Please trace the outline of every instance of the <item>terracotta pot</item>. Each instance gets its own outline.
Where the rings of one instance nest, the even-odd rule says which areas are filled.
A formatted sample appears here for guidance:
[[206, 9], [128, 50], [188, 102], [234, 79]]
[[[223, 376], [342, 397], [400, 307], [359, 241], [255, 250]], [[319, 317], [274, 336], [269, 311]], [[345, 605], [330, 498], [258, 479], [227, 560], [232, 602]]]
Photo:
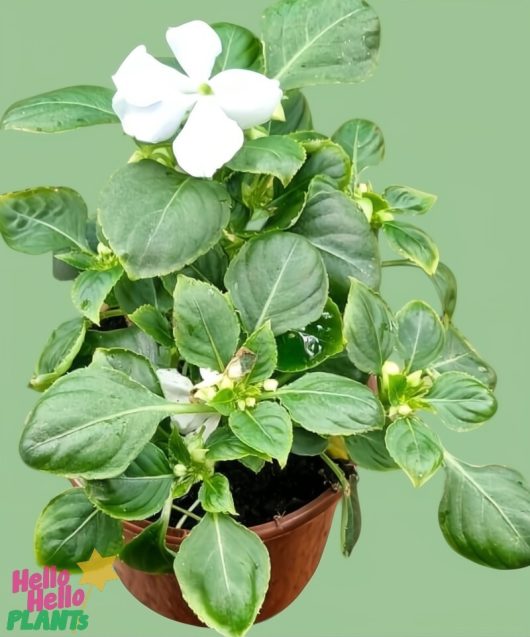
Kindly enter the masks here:
[[[267, 523], [250, 528], [265, 542], [271, 561], [271, 580], [264, 603], [256, 621], [260, 622], [279, 613], [295, 600], [312, 577], [319, 563], [330, 530], [334, 512], [341, 494], [330, 488], [316, 499], [294, 512]], [[156, 612], [168, 618], [184, 623], [199, 626], [203, 625], [183, 600], [179, 585], [173, 574], [152, 574], [135, 570], [117, 559], [115, 568], [124, 585], [139, 601]], [[126, 543], [137, 535], [150, 523], [146, 521], [129, 522], [124, 521], [124, 534]], [[188, 532], [169, 528], [166, 538], [167, 546], [176, 551]]]

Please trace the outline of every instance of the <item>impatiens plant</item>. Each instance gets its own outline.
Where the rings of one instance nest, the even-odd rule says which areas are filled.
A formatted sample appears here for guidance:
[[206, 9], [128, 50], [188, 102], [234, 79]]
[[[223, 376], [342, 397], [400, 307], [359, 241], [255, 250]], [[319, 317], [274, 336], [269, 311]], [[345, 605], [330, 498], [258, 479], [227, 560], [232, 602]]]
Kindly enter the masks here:
[[[325, 471], [342, 492], [342, 551], [349, 556], [360, 531], [355, 470], [402, 470], [417, 488], [443, 468], [447, 477], [438, 516], [442, 533], [454, 550], [477, 563], [506, 570], [530, 565], [530, 491], [517, 472], [501, 466], [471, 466], [449, 454], [431, 423], [433, 414], [448, 428], [467, 433], [495, 415], [495, 374], [455, 325], [456, 281], [431, 238], [414, 221], [433, 207], [436, 197], [411, 187], [392, 185], [376, 192], [365, 173], [384, 158], [384, 139], [378, 125], [363, 119], [349, 119], [330, 137], [314, 130], [310, 110], [301, 89], [309, 85], [363, 81], [376, 68], [380, 22], [365, 0], [280, 0], [264, 13], [261, 39], [238, 25], [195, 21], [167, 30], [167, 40], [174, 58], [154, 58], [140, 45], [126, 59], [113, 77], [116, 90], [78, 85], [17, 102], [3, 115], [1, 129], [51, 133], [98, 124], [119, 123], [136, 145], [132, 157], [104, 186], [96, 211], [89, 211], [79, 193], [65, 187], [37, 187], [0, 196], [0, 232], [10, 248], [30, 254], [52, 253], [73, 276], [72, 300], [78, 314], [54, 329], [37, 362], [30, 386], [42, 393], [23, 429], [19, 451], [26, 465], [74, 480], [75, 486], [51, 501], [41, 514], [35, 531], [38, 562], [74, 570], [96, 548], [103, 555], [116, 555], [134, 568], [155, 573], [174, 572], [187, 603], [202, 622], [226, 635], [243, 635], [255, 621], [269, 585], [269, 555], [258, 535], [237, 521], [238, 511], [224, 466], [233, 461], [247, 468], [250, 482], [273, 463], [284, 469], [296, 456], [313, 457], [315, 471]], [[378, 292], [385, 269], [406, 266], [419, 269], [432, 281], [440, 299], [439, 309], [414, 299], [395, 313]], [[122, 547], [122, 520], [151, 520], [141, 535]], [[171, 551], [164, 539], [169, 525], [191, 529], [178, 552]], [[381, 261], [379, 240], [396, 253], [396, 260]]]

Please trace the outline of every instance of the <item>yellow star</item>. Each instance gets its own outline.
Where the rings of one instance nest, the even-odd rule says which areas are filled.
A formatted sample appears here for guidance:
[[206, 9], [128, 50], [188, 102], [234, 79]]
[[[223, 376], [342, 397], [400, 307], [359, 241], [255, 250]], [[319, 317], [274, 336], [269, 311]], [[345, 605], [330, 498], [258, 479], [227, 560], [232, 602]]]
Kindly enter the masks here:
[[91, 584], [95, 586], [101, 591], [103, 591], [106, 583], [111, 580], [118, 579], [118, 576], [112, 568], [114, 562], [117, 556], [102, 557], [96, 549], [94, 549], [89, 561], [79, 562], [78, 565], [83, 572], [80, 584]]

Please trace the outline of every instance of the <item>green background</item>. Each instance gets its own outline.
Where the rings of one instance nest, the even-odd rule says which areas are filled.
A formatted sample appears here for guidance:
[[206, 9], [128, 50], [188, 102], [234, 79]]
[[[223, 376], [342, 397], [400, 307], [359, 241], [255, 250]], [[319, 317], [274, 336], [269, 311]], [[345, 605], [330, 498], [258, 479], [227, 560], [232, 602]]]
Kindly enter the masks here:
[[[456, 455], [474, 463], [505, 463], [517, 467], [530, 479], [527, 376], [530, 351], [528, 332], [528, 213], [526, 201], [530, 139], [528, 80], [530, 5], [524, 0], [373, 0], [383, 22], [382, 58], [377, 75], [365, 84], [308, 90], [317, 128], [329, 134], [345, 119], [363, 116], [377, 121], [387, 136], [387, 160], [372, 175], [375, 185], [406, 184], [439, 194], [439, 203], [429, 217], [419, 222], [439, 242], [443, 260], [455, 270], [461, 287], [456, 323], [499, 372], [499, 414], [473, 435], [442, 432], [446, 445]], [[362, 537], [349, 562], [339, 555], [337, 533], [332, 534], [319, 570], [301, 597], [282, 615], [254, 628], [254, 636], [333, 637], [529, 636], [530, 571], [496, 572], [462, 560], [447, 547], [437, 527], [437, 506], [442, 487], [442, 474], [416, 492], [403, 475], [362, 472], [360, 485], [364, 516]], [[215, 0], [133, 2], [99, 0], [83, 3], [70, 0], [4, 0], [0, 30], [0, 111], [15, 100], [50, 89], [81, 83], [110, 85], [110, 76], [133, 47], [144, 42], [154, 54], [165, 54], [164, 29], [194, 18], [237, 22], [256, 29], [266, 0]], [[0, 246], [0, 288], [2, 529], [0, 547], [0, 633], [4, 632], [6, 611], [21, 604], [10, 592], [10, 572], [15, 568], [34, 567], [31, 544], [34, 520], [43, 505], [66, 485], [60, 479], [32, 472], [17, 457], [17, 441], [22, 423], [36, 396], [25, 387], [37, 355], [54, 326], [74, 314], [69, 298], [69, 284], [52, 280], [50, 257], [27, 257]], [[12, 132], [0, 134], [0, 192], [40, 185], [67, 185], [78, 189], [92, 206], [107, 176], [126, 161], [133, 148], [117, 127], [104, 127], [53, 136], [35, 136]], [[99, 637], [198, 636], [206, 632], [162, 619], [135, 602], [118, 582], [111, 582], [104, 593], [94, 592], [88, 606], [90, 624], [85, 634]], [[401, 270], [388, 274], [383, 288], [395, 308], [411, 297], [420, 295], [435, 303], [434, 295], [420, 274]]]

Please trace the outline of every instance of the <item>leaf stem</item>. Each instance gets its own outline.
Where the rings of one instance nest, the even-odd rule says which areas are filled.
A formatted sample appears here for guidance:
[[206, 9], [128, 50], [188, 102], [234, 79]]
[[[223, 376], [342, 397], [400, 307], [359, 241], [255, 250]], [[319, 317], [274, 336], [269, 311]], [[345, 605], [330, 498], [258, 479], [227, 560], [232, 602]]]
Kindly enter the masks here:
[[170, 403], [167, 407], [167, 412], [175, 414], [205, 413], [213, 414], [217, 414], [218, 412], [210, 406], [205, 404], [195, 403]]
[[381, 265], [384, 267], [405, 266], [414, 267], [418, 267], [417, 265], [410, 261], [403, 259], [404, 260], [395, 259], [397, 260], [392, 260], [382, 261]]
[[[173, 509], [185, 515], [183, 516], [186, 517], [190, 517], [195, 520], [197, 521], [201, 521], [201, 517], [192, 512], [191, 510], [183, 508], [173, 503], [172, 506]], [[195, 503], [189, 508], [193, 508], [197, 505]], [[182, 518], [179, 522], [179, 525], [182, 520]], [[176, 527], [179, 528], [181, 527]]]
[[344, 473], [336, 463], [324, 452], [319, 454], [321, 458], [325, 463], [332, 471], [337, 478], [345, 494], [348, 495], [350, 490], [350, 486], [348, 481]]
[[125, 316], [126, 314], [123, 310], [119, 309], [113, 309], [115, 310], [110, 310], [104, 311], [100, 313], [100, 317], [103, 319], [111, 318], [116, 317]]
[[[190, 517], [190, 513], [195, 510], [200, 503], [200, 499], [197, 499], [189, 508], [187, 513], [182, 516], [174, 528], [178, 529], [182, 528], [183, 525], [187, 518]], [[197, 516], [194, 516], [200, 520], [201, 518]]]

